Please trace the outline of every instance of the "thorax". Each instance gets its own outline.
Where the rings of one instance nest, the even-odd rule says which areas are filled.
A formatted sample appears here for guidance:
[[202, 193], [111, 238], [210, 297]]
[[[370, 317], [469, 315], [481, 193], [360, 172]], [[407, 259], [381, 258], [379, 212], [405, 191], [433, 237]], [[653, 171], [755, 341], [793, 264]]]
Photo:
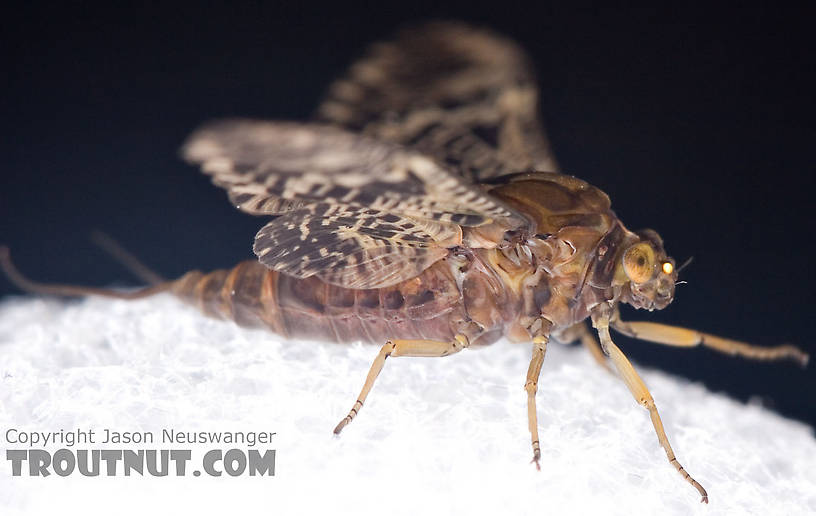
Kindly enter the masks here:
[[493, 187], [490, 191], [533, 221], [535, 233], [521, 236], [509, 245], [492, 249], [477, 249], [473, 251], [473, 263], [466, 276], [463, 292], [469, 315], [487, 327], [501, 323], [505, 335], [512, 340], [530, 340], [528, 328], [535, 319], [542, 316], [552, 322], [554, 328], [565, 328], [585, 319], [598, 303], [614, 299], [620, 294], [611, 280], [615, 257], [622, 244], [633, 235], [623, 226], [611, 210], [608, 197], [602, 191], [576, 178], [559, 174], [524, 174], [512, 178], [505, 184]]

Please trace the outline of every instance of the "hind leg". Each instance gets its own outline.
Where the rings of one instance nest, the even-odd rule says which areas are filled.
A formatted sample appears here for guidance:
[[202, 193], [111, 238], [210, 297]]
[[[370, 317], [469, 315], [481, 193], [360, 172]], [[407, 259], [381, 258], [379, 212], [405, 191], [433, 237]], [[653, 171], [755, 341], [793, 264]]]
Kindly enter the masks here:
[[469, 346], [469, 340], [464, 334], [458, 334], [452, 341], [447, 342], [428, 340], [390, 340], [383, 345], [371, 366], [363, 387], [358, 397], [348, 415], [338, 423], [334, 430], [334, 434], [339, 434], [345, 426], [349, 424], [360, 411], [367, 397], [387, 358], [403, 356], [410, 357], [442, 357], [456, 353]]

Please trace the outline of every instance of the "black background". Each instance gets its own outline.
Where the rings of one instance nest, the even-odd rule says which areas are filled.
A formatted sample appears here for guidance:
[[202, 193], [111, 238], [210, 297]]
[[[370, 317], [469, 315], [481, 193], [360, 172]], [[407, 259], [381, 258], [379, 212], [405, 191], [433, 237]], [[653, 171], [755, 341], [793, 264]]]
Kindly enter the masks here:
[[[144, 10], [30, 7], [28, 12], [4, 13], [2, 107], [0, 240], [10, 245], [21, 270], [40, 280], [99, 285], [139, 283], [87, 240], [91, 229], [103, 229], [169, 278], [193, 268], [214, 269], [251, 257], [251, 240], [263, 221], [233, 210], [220, 190], [177, 158], [177, 148], [189, 132], [206, 119], [230, 116], [303, 120], [310, 115], [327, 84], [372, 40], [381, 39], [406, 23], [432, 18], [458, 18], [492, 27], [513, 37], [529, 51], [537, 67], [542, 91], [541, 112], [563, 169], [602, 188], [611, 196], [616, 212], [630, 228], [654, 227], [662, 234], [668, 251], [680, 262], [695, 255], [668, 310], [648, 314], [625, 310], [625, 316], [685, 325], [769, 346], [787, 340], [814, 353], [814, 299], [813, 208], [816, 137], [812, 76], [814, 48], [807, 12], [770, 9], [689, 11], [670, 9], [598, 9], [514, 8], [498, 2], [482, 9], [471, 4], [401, 8], [303, 8], [292, 10], [271, 3]], [[618, 342], [635, 361], [674, 372], [741, 399], [755, 398], [787, 415], [816, 424], [816, 373], [788, 364], [753, 363], [702, 350], [679, 350], [617, 337]], [[18, 293], [5, 279], [0, 279], [0, 295]]]

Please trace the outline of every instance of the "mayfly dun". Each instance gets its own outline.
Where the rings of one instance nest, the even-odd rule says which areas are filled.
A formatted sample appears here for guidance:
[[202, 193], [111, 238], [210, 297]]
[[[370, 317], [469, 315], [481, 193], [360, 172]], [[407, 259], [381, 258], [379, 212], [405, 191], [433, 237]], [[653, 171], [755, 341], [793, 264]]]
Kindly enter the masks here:
[[525, 385], [533, 461], [540, 462], [536, 399], [540, 372], [549, 341], [581, 342], [603, 366], [612, 365], [637, 401], [646, 409], [670, 464], [708, 501], [706, 490], [678, 462], [646, 385], [610, 336], [610, 328], [631, 337], [671, 346], [711, 348], [719, 352], [759, 360], [791, 359], [805, 366], [809, 357], [795, 346], [759, 347], [690, 329], [649, 322], [622, 321], [618, 311], [621, 303], [648, 310], [663, 309], [673, 300], [679, 269], [654, 230], [629, 231], [611, 210], [608, 195], [580, 179], [560, 172], [537, 116], [537, 88], [526, 56], [514, 43], [491, 32], [456, 23], [433, 23], [401, 32], [394, 40], [376, 45], [331, 86], [312, 123], [236, 120], [217, 121], [198, 129], [183, 146], [183, 156], [228, 192], [231, 203], [244, 212], [273, 218], [255, 235], [254, 250], [258, 260], [246, 261], [229, 270], [190, 272], [171, 282], [143, 273], [152, 286], [133, 292], [33, 283], [16, 272], [6, 248], [0, 249], [0, 261], [7, 275], [23, 290], [54, 295], [98, 295], [130, 299], [168, 291], [212, 316], [230, 319], [243, 326], [265, 327], [282, 336], [343, 342], [364, 341], [382, 346], [350, 410], [333, 431], [339, 434], [360, 411], [388, 357], [439, 357], [490, 344], [501, 338], [533, 344]]

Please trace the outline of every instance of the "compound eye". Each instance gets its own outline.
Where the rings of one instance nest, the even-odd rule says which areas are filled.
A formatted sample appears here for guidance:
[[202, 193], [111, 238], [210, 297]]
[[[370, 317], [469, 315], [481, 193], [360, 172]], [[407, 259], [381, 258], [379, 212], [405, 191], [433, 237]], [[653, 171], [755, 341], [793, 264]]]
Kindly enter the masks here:
[[670, 275], [673, 273], [674, 267], [672, 263], [670, 262], [664, 262], [662, 266], [662, 269], [665, 274]]
[[623, 263], [624, 271], [628, 278], [635, 283], [643, 283], [649, 280], [652, 276], [655, 260], [654, 251], [650, 245], [646, 243], [640, 243], [630, 247], [625, 253], [623, 259]]

